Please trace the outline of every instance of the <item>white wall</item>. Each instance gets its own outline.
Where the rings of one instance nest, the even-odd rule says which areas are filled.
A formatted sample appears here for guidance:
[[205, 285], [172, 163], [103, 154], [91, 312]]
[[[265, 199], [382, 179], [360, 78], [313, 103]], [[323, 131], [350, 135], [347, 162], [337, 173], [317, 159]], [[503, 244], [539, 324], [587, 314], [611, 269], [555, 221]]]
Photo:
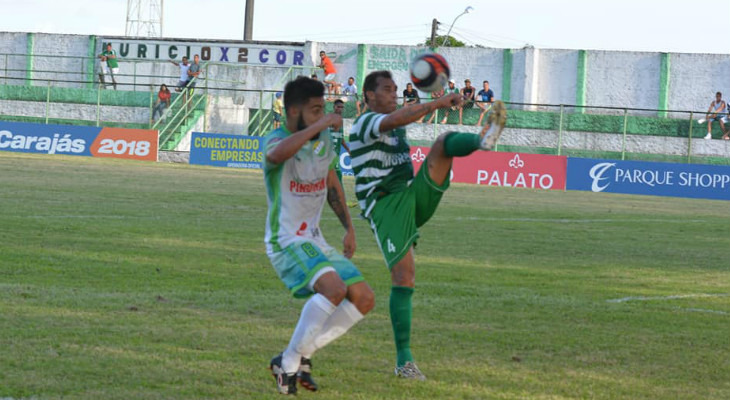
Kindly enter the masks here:
[[[661, 53], [639, 52], [587, 51], [587, 82], [586, 101], [587, 105], [657, 109], [659, 104]], [[510, 99], [516, 102], [533, 102], [557, 104], [572, 104], [576, 103], [577, 50], [536, 49], [514, 49]], [[716, 91], [723, 91], [730, 99], [730, 54], [670, 54], [669, 108], [677, 110], [698, 110], [704, 112]], [[457, 86], [462, 87], [464, 78], [470, 78], [474, 86], [480, 88], [482, 80], [488, 79], [498, 98], [503, 98], [503, 49], [469, 48], [440, 48], [439, 52], [449, 60]], [[71, 73], [67, 77], [86, 77], [88, 66], [87, 61], [55, 59], [41, 56], [51, 54], [80, 57], [89, 57], [89, 36], [36, 33], [34, 37], [34, 67], [39, 70], [53, 69]], [[265, 65], [240, 67], [237, 63], [210, 66], [209, 73], [211, 77], [230, 81], [225, 88], [243, 88], [251, 90], [283, 90], [281, 80], [287, 67], [274, 69], [275, 63], [270, 61]], [[318, 52], [324, 50], [331, 54], [338, 70], [338, 80], [343, 84], [349, 76], [357, 77], [357, 44], [308, 42], [287, 44], [258, 42], [254, 46], [276, 49], [300, 49], [304, 54], [303, 64], [307, 73], [319, 63]], [[397, 83], [402, 89], [409, 80], [408, 66], [412, 58], [428, 49], [422, 46], [366, 45], [366, 74], [373, 70], [386, 68], [392, 70]], [[27, 33], [0, 32], [0, 73], [12, 77], [24, 78], [28, 59], [23, 55], [27, 49]], [[154, 61], [149, 59], [136, 64], [138, 75], [165, 75], [164, 79], [137, 77], [137, 84], [148, 90], [147, 85], [159, 86], [162, 80], [173, 85], [178, 79], [178, 69], [163, 59]], [[245, 103], [258, 108], [258, 93], [232, 95], [245, 97]], [[134, 63], [130, 60], [121, 59], [122, 74], [134, 73]], [[59, 76], [51, 73], [37, 72], [33, 75], [40, 79]], [[93, 53], [98, 55], [104, 38], [99, 37]], [[121, 76], [118, 81], [131, 84], [132, 78]], [[20, 71], [5, 73], [1, 68], [20, 69]], [[221, 90], [218, 94], [231, 96], [230, 91]], [[242, 42], [233, 42], [231, 46], [247, 46]], [[223, 47], [227, 43], [211, 41]], [[269, 101], [264, 101], [263, 107], [269, 107]], [[15, 52], [20, 56], [4, 56]], [[167, 41], [184, 42], [191, 39]]]
[[661, 53], [629, 52], [590, 51], [587, 55], [587, 75], [586, 105], [617, 107], [626, 107], [654, 109], [658, 108], [659, 94]]

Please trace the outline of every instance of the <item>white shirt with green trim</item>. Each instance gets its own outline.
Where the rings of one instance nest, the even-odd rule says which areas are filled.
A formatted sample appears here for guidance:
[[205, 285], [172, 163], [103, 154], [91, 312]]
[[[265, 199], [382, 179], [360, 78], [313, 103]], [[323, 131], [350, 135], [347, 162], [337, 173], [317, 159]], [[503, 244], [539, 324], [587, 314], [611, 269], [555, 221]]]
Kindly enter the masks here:
[[[291, 158], [280, 164], [269, 164], [265, 156], [263, 165], [268, 205], [265, 240], [268, 255], [281, 251], [289, 245], [298, 241], [313, 241], [324, 250], [330, 247], [326, 242], [321, 232], [319, 225], [322, 210], [327, 197], [327, 177], [338, 158], [334, 148], [331, 133], [328, 129], [320, 133], [319, 137], [308, 142]], [[266, 154], [282, 140], [292, 134], [284, 126], [271, 132], [265, 137], [264, 154]]]

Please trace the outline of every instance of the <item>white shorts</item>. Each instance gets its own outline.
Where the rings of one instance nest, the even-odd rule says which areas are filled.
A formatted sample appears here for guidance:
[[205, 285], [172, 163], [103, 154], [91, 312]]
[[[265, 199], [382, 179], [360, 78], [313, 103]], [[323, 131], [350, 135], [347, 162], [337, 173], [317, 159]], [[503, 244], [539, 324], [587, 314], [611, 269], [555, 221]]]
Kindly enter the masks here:
[[331, 73], [326, 75], [325, 76], [323, 80], [328, 81], [332, 81], [334, 80], [336, 75], [335, 73]]
[[108, 66], [103, 66], [102, 71], [104, 74], [109, 75], [110, 73], [115, 75], [118, 74], [119, 70], [119, 68], [118, 67], [110, 69]]

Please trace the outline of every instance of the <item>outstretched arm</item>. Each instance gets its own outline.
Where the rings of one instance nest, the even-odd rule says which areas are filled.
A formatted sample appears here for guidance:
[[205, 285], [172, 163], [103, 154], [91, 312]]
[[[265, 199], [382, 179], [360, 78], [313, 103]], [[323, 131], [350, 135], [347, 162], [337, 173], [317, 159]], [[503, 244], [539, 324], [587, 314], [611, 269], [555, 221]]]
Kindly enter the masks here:
[[331, 127], [336, 130], [342, 125], [342, 117], [336, 114], [332, 113], [326, 115], [310, 126], [293, 134], [282, 140], [266, 154], [267, 162], [274, 164], [280, 164], [292, 157], [311, 139], [325, 129]]
[[428, 103], [416, 104], [408, 107], [404, 107], [389, 114], [381, 121], [379, 132], [386, 132], [396, 128], [404, 126], [416, 121], [439, 108], [460, 105], [463, 101], [462, 96], [457, 93], [453, 93], [446, 96], [439, 97], [438, 99]]
[[355, 234], [354, 229], [345, 199], [344, 191], [338, 179], [334, 169], [330, 169], [328, 173], [327, 182], [327, 197], [328, 203], [340, 221], [346, 232], [343, 242], [344, 249], [343, 254], [347, 259], [352, 258], [356, 248]]

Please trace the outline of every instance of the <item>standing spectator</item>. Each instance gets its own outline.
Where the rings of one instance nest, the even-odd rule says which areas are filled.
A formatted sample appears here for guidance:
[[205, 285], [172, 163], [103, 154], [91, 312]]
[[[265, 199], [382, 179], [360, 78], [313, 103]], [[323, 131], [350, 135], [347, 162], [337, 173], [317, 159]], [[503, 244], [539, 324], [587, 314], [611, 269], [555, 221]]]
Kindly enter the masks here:
[[[448, 83], [448, 87], [444, 90], [444, 96], [448, 95], [453, 93], [460, 94], [460, 92], [459, 88], [455, 86], [455, 80], [451, 79], [450, 79]], [[441, 122], [441, 124], [446, 124], [449, 114], [449, 108], [445, 108], [445, 113], [444, 117]], [[450, 107], [450, 110], [455, 110], [459, 109], [459, 105]]]
[[274, 119], [273, 126], [274, 129], [278, 129], [281, 124], [281, 118], [283, 111], [283, 106], [282, 93], [278, 91], [275, 95], [275, 100], [273, 106]]
[[420, 103], [420, 98], [417, 90], [413, 89], [412, 83], [407, 83], [406, 89], [403, 92], [403, 106], [406, 106]]
[[327, 87], [328, 92], [328, 96], [331, 97], [333, 89], [336, 89], [337, 85], [335, 79], [337, 70], [334, 65], [330, 59], [326, 54], [325, 51], [320, 51], [320, 58], [321, 62], [319, 67], [324, 69], [324, 75], [323, 81]]
[[119, 69], [117, 57], [117, 53], [112, 47], [112, 43], [107, 43], [106, 48], [99, 56], [101, 60], [102, 74], [102, 83], [105, 84], [105, 80], [103, 76], [105, 74], [110, 76], [112, 80], [114, 90], [118, 89], [117, 88], [117, 83], [115, 79], [115, 75], [119, 74]]
[[344, 85], [342, 89], [342, 93], [347, 97], [348, 101], [354, 99], [355, 101], [357, 114], [355, 115], [358, 116], [361, 114], [361, 103], [359, 99], [357, 86], [355, 85], [355, 81], [354, 77], [349, 77], [346, 85]]
[[719, 121], [721, 129], [723, 133], [723, 139], [727, 139], [727, 134], [725, 131], [724, 122], [727, 122], [727, 117], [723, 115], [726, 109], [726, 102], [722, 100], [722, 96], [721, 92], [716, 92], [716, 98], [711, 104], [708, 110], [706, 117], [708, 128], [707, 134], [703, 139], [712, 139], [711, 130], [713, 121]]
[[154, 107], [152, 115], [152, 122], [154, 122], [156, 113], [159, 113], [160, 118], [162, 117], [166, 108], [169, 108], [170, 105], [171, 93], [167, 86], [163, 83], [160, 87], [158, 94], [158, 98]]
[[464, 88], [462, 88], [460, 92], [462, 96], [463, 100], [461, 107], [459, 107], [459, 124], [462, 125], [463, 123], [463, 111], [465, 108], [470, 109], [473, 107], [475, 98], [475, 88], [471, 84], [470, 80], [466, 78]]
[[193, 63], [190, 66], [187, 72], [188, 76], [187, 82], [186, 86], [190, 89], [191, 93], [196, 84], [197, 83], [193, 80], [197, 80], [201, 72], [201, 68], [199, 62], [200, 59], [198, 54], [195, 54]]
[[481, 125], [482, 120], [485, 114], [488, 112], [492, 105], [494, 100], [494, 95], [493, 91], [489, 87], [489, 83], [486, 79], [483, 83], [483, 88], [477, 94], [477, 106], [482, 110], [478, 121], [476, 125]]

